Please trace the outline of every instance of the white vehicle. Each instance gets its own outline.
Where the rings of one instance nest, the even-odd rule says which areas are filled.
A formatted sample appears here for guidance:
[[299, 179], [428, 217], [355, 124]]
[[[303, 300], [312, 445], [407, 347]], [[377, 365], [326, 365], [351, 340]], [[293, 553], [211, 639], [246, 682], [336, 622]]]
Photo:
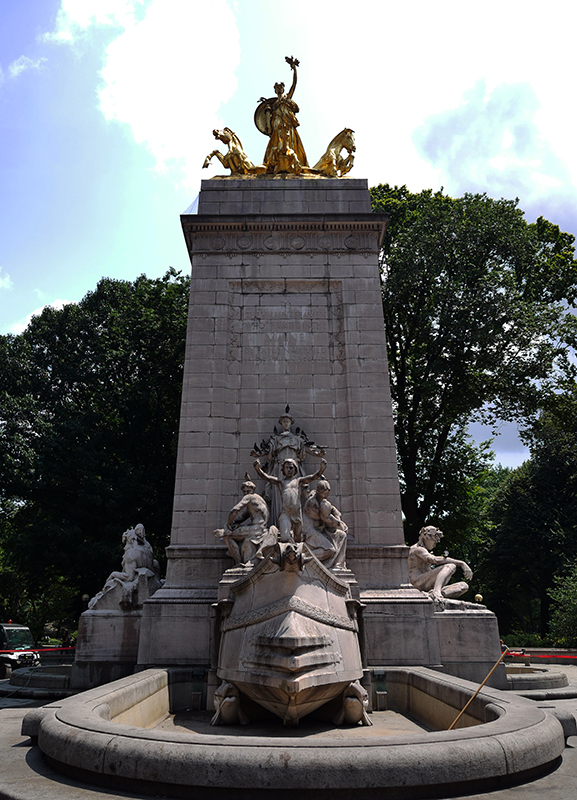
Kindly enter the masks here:
[[0, 623], [0, 679], [8, 677], [14, 669], [40, 665], [40, 657], [39, 652], [35, 650], [35, 643], [29, 628], [12, 622]]

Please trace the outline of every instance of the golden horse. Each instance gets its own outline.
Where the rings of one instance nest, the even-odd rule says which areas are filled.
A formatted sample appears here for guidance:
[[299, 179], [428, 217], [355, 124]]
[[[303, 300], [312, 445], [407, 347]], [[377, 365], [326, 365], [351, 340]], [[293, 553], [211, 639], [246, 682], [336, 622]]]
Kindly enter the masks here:
[[212, 151], [206, 158], [203, 164], [203, 168], [207, 168], [212, 158], [216, 156], [224, 167], [230, 169], [232, 174], [257, 174], [265, 171], [264, 167], [260, 166], [255, 166], [250, 160], [246, 154], [239, 138], [230, 128], [226, 127], [221, 130], [216, 129], [212, 131], [216, 139], [228, 145], [228, 151], [224, 154], [217, 150]]
[[[314, 166], [312, 171], [319, 172], [328, 177], [341, 177], [348, 173], [352, 168], [356, 149], [354, 138], [354, 131], [346, 127], [330, 142], [324, 154]], [[344, 158], [341, 154], [343, 149], [347, 151], [348, 155]]]

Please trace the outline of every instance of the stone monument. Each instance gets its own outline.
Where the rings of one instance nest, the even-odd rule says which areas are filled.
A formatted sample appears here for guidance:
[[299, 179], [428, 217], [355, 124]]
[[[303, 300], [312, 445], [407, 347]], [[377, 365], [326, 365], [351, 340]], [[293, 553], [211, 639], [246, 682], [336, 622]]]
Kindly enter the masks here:
[[[172, 529], [165, 585], [144, 602], [138, 660], [139, 667], [181, 665], [204, 670], [209, 699], [218, 684], [218, 625], [214, 617], [222, 575], [234, 562], [252, 565], [264, 582], [270, 562], [265, 538], [276, 534], [281, 546], [304, 539], [324, 571], [344, 567], [345, 540], [348, 590], [363, 606], [359, 617], [360, 641], [365, 669], [392, 665], [428, 665], [480, 682], [500, 655], [496, 617], [484, 607], [449, 599], [443, 607], [409, 581], [408, 548], [404, 544], [380, 287], [379, 252], [388, 216], [372, 213], [366, 180], [348, 178], [356, 145], [350, 128], [333, 138], [323, 156], [311, 168], [299, 133], [295, 95], [298, 60], [286, 57], [294, 78], [288, 92], [277, 82], [274, 97], [260, 99], [254, 123], [268, 140], [262, 163], [254, 166], [231, 128], [213, 132], [230, 150], [219, 159], [232, 174], [203, 181], [198, 201], [180, 218], [192, 266], [190, 301]], [[290, 509], [288, 482], [316, 475], [325, 452], [332, 457], [323, 477], [331, 486], [319, 484], [304, 500], [304, 511]], [[256, 458], [261, 485], [246, 492], [256, 499], [238, 503], [238, 481]], [[219, 528], [231, 508], [227, 531]], [[259, 506], [257, 496], [265, 501], [269, 516]], [[506, 678], [497, 671], [494, 677], [500, 686]], [[225, 581], [230, 592], [234, 580], [230, 574]]]
[[[351, 169], [353, 146], [343, 159], [338, 136], [311, 169], [297, 129], [295, 93], [298, 60], [286, 58], [294, 74], [290, 91], [276, 83], [274, 99], [261, 98], [254, 120], [269, 140], [262, 165], [254, 166], [229, 128], [214, 133], [230, 150], [219, 159], [232, 175], [203, 182], [197, 212], [181, 218], [193, 266], [172, 535], [166, 583], [144, 600], [137, 667], [161, 666], [28, 713], [21, 733], [35, 737], [50, 766], [71, 776], [133, 791], [181, 796], [270, 794], [270, 790], [350, 796], [425, 796], [508, 786], [554, 768], [576, 723], [567, 711], [541, 709], [531, 701], [426, 669], [421, 664], [480, 682], [500, 655], [496, 618], [486, 609], [456, 600], [467, 584], [449, 582], [458, 567], [471, 579], [466, 563], [431, 553], [443, 534], [431, 526], [422, 529], [418, 544], [409, 549], [403, 542], [378, 272], [379, 244], [387, 217], [371, 214], [366, 182], [339, 178]], [[179, 731], [158, 722], [184, 709], [198, 708], [202, 692], [214, 725], [245, 725], [268, 710], [290, 725], [314, 711], [335, 725], [368, 725], [372, 698], [381, 711], [385, 685], [394, 707], [433, 730], [389, 737], [331, 731], [329, 723], [313, 737], [270, 734], [272, 727], [249, 738], [220, 729], [209, 735], [196, 715]], [[109, 611], [130, 615], [142, 599], [140, 568], [146, 581], [154, 579], [154, 567], [131, 557], [137, 530], [127, 532], [122, 572], [112, 574], [85, 616]], [[258, 488], [246, 471], [251, 461], [261, 484]], [[295, 421], [324, 442], [317, 446]]]

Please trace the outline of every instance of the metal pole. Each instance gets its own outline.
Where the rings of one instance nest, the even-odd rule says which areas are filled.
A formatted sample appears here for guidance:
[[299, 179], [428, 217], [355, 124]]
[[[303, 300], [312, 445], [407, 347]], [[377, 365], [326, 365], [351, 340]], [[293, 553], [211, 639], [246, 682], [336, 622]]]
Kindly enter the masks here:
[[450, 726], [447, 730], [452, 730], [458, 721], [465, 712], [468, 707], [475, 698], [485, 684], [493, 673], [502, 660], [509, 651], [509, 648], [507, 648], [502, 652], [500, 657], [496, 663], [490, 671], [484, 680], [479, 686], [475, 692], [471, 697]]

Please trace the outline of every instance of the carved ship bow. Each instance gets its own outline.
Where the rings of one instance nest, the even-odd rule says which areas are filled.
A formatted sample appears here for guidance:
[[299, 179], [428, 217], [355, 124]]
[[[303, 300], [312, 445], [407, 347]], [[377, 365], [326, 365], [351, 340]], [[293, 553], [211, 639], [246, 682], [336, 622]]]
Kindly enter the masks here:
[[348, 584], [326, 569], [305, 544], [279, 543], [274, 546], [262, 562], [229, 586], [229, 599], [219, 602], [221, 613], [218, 677], [281, 718], [287, 724], [295, 724], [301, 718], [343, 693], [351, 683], [362, 677], [362, 666], [357, 634], [358, 628], [356, 614], [359, 603], [353, 598]]

